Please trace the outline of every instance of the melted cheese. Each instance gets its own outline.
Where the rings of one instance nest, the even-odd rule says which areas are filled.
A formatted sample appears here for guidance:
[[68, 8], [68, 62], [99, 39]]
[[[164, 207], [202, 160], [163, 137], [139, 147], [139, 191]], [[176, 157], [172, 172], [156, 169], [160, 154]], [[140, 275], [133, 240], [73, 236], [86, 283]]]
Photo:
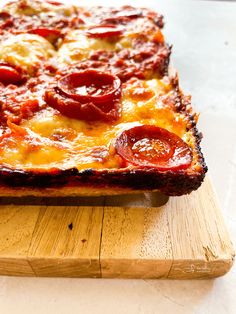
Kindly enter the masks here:
[[42, 62], [47, 60], [54, 55], [55, 51], [53, 47], [47, 40], [40, 36], [31, 34], [21, 34], [15, 35], [10, 36], [6, 41], [0, 42], [0, 61], [8, 62], [10, 64], [22, 67], [25, 70], [31, 75], [33, 75], [35, 70], [40, 64]]
[[164, 40], [164, 38], [162, 34], [160, 29], [155, 25], [154, 25], [152, 21], [148, 19], [144, 19], [140, 18], [133, 21], [126, 28], [125, 32], [125, 36], [127, 39], [128, 37], [130, 41], [132, 38], [143, 37], [145, 36], [148, 40], [158, 39], [157, 36], [163, 40]]
[[115, 138], [124, 130], [142, 124], [151, 124], [168, 129], [188, 141], [191, 139], [191, 134], [186, 133], [187, 122], [185, 116], [179, 113], [175, 113], [169, 108], [163, 105], [161, 97], [172, 93], [169, 80], [159, 80], [155, 79], [147, 81], [143, 81], [136, 79], [131, 82], [124, 85], [122, 101], [121, 100], [122, 114], [120, 119], [113, 125], [100, 122], [86, 123], [88, 122], [68, 118], [60, 114], [55, 110], [49, 107], [38, 112], [35, 116], [28, 120], [24, 121], [21, 125], [26, 132], [31, 134], [32, 140], [27, 139], [23, 140], [17, 136], [12, 135], [9, 140], [5, 139], [4, 150], [1, 154], [0, 162], [6, 165], [12, 165], [27, 168], [43, 168], [58, 167], [64, 169], [75, 167], [81, 170], [91, 168], [97, 169], [112, 168], [119, 168], [121, 160], [115, 153], [113, 145]]
[[50, 12], [51, 15], [62, 15], [69, 16], [75, 11], [75, 7], [73, 6], [68, 6], [63, 4], [59, 5], [53, 5], [46, 1], [42, 1], [22, 0], [18, 0], [20, 1], [15, 1], [11, 2], [4, 7], [4, 11], [5, 11], [15, 16], [27, 15], [29, 16], [38, 15], [42, 15], [46, 13]]
[[147, 41], [153, 39], [158, 36], [162, 36], [161, 32], [159, 28], [153, 25], [152, 21], [145, 21], [145, 23], [143, 19], [138, 19], [130, 25], [125, 26], [124, 29], [123, 35], [112, 40], [105, 38], [102, 39], [98, 38], [94, 38], [87, 36], [84, 30], [86, 30], [88, 26], [81, 26], [81, 30], [73, 30], [68, 33], [61, 45], [58, 51], [57, 60], [57, 64], [62, 65], [72, 64], [79, 61], [86, 59], [92, 52], [100, 50], [111, 51], [119, 51], [123, 49], [135, 49], [134, 39], [141, 37], [142, 41], [145, 36]]
[[106, 39], [101, 39], [88, 37], [85, 33], [83, 33], [79, 30], [74, 30], [69, 32], [66, 37], [59, 50], [56, 58], [57, 64], [62, 65], [72, 64], [79, 61], [86, 59], [91, 52], [99, 50], [115, 51], [120, 49], [125, 48], [131, 47], [131, 43], [132, 43], [131, 39], [127, 38], [122, 38], [116, 41], [112, 42]]

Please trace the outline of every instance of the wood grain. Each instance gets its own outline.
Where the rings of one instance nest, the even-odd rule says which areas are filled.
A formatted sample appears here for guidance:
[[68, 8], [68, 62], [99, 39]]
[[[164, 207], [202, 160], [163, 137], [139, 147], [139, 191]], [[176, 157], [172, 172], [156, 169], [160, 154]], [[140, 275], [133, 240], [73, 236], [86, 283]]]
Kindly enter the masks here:
[[191, 275], [192, 278], [200, 278], [221, 276], [227, 272], [232, 267], [234, 256], [233, 248], [223, 221], [216, 195], [208, 178], [207, 177], [203, 185], [198, 191], [194, 192], [190, 195], [179, 198], [171, 198], [168, 204], [172, 211], [167, 211], [170, 230], [173, 253], [173, 263], [169, 274], [169, 278], [187, 278]]
[[166, 278], [181, 279], [215, 277], [225, 274], [232, 267], [234, 256], [234, 252], [218, 206], [217, 198], [213, 190], [208, 177], [201, 188], [190, 195], [179, 197], [173, 197], [164, 205], [158, 208], [122, 208], [118, 207], [108, 208], [104, 209], [103, 233], [101, 251], [101, 268], [103, 277]]
[[167, 198], [157, 193], [146, 193], [142, 195], [130, 195], [92, 198], [54, 199], [18, 199], [13, 206], [10, 199], [0, 199], [0, 274], [21, 276], [80, 277], [129, 278], [166, 278], [183, 279], [216, 277], [225, 274], [232, 267], [234, 256], [234, 251], [222, 218], [217, 200], [208, 177], [201, 188], [187, 196], [171, 197], [167, 203]]
[[130, 208], [106, 207], [104, 213], [102, 245], [101, 248], [101, 268], [103, 277], [152, 278], [166, 277], [171, 267], [172, 255], [171, 243], [169, 233], [168, 221], [165, 212], [164, 207], [154, 208]]
[[0, 274], [5, 275], [19, 275], [30, 276], [35, 275], [28, 261], [27, 256], [31, 241], [33, 233], [37, 220], [39, 213], [40, 208], [37, 206], [29, 206], [31, 207], [8, 205], [1, 205], [0, 208]]
[[73, 206], [63, 207], [57, 207], [49, 206], [41, 209], [39, 215], [38, 221], [33, 235], [28, 257], [31, 266], [34, 272], [38, 276], [51, 276], [74, 277], [100, 277], [100, 266], [99, 262], [100, 240], [102, 227], [103, 207], [77, 207]]

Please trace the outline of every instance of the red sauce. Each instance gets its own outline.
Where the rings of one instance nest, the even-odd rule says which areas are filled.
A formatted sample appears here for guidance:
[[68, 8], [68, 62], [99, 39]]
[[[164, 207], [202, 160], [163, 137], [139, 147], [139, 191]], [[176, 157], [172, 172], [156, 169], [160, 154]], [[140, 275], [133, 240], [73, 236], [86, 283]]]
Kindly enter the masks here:
[[[83, 19], [75, 12], [68, 16], [57, 15], [53, 15], [49, 12], [45, 12], [42, 16], [35, 14], [34, 17], [25, 15], [19, 16], [13, 16], [6, 12], [0, 12], [0, 34], [9, 33], [17, 34], [21, 33], [34, 31], [36, 29], [47, 29], [54, 30], [54, 36], [56, 31], [58, 37], [62, 36], [70, 29], [81, 27], [79, 26], [84, 23]], [[41, 31], [39, 35], [42, 36], [43, 32]], [[64, 31], [59, 33], [60, 29]], [[42, 37], [46, 37], [45, 35]]]
[[139, 9], [135, 8], [131, 6], [123, 6], [119, 8], [117, 8], [97, 6], [92, 8], [91, 9], [89, 21], [90, 21], [95, 24], [99, 24], [101, 23], [108, 24], [106, 23], [116, 24], [120, 25], [121, 24], [125, 25], [131, 21], [140, 18], [144, 17], [148, 17], [153, 23], [159, 27], [163, 27], [163, 16], [151, 10], [143, 8]]
[[111, 71], [115, 74], [123, 81], [125, 81], [134, 76], [141, 79], [148, 79], [154, 76], [153, 75], [161, 77], [165, 75], [167, 70], [166, 66], [168, 62], [170, 51], [166, 46], [153, 43], [154, 42], [142, 42], [141, 40], [137, 40], [134, 44], [134, 48], [130, 49], [124, 49], [120, 51], [116, 52], [110, 51], [97, 51], [90, 54], [90, 60], [103, 62], [107, 64]]
[[43, 91], [51, 78], [45, 75], [43, 78], [40, 76], [36, 78], [32, 78], [27, 81], [24, 85], [19, 86], [11, 84], [7, 86], [0, 85], [0, 122], [1, 126], [5, 128], [7, 125], [7, 121], [11, 121], [16, 124], [20, 124], [22, 120], [25, 120], [30, 118], [38, 111], [42, 109], [46, 105], [42, 98], [42, 89]]

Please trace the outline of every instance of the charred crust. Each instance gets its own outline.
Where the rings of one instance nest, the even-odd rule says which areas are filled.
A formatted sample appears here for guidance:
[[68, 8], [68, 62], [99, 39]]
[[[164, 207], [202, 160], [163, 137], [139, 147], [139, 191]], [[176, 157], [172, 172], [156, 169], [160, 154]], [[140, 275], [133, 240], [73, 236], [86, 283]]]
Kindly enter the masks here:
[[154, 169], [131, 169], [105, 170], [100, 171], [91, 169], [83, 171], [79, 171], [75, 168], [64, 170], [58, 170], [57, 172], [49, 173], [42, 173], [34, 171], [23, 171], [15, 169], [15, 170], [5, 168], [0, 171], [0, 186], [9, 187], [20, 188], [24, 187], [41, 189], [46, 188], [59, 188], [67, 186], [78, 186], [97, 187], [99, 190], [107, 187], [112, 188], [125, 188], [135, 190], [155, 190], [157, 189], [167, 195], [180, 195], [189, 193], [200, 186], [204, 178], [204, 171], [190, 175], [183, 171], [175, 172], [169, 171], [163, 172], [159, 172]]

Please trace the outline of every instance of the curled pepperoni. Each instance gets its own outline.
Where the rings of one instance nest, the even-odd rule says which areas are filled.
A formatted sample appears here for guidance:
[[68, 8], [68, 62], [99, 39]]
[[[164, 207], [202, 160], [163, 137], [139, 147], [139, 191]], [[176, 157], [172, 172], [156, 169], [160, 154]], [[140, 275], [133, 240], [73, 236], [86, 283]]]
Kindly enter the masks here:
[[95, 70], [90, 69], [82, 72], [74, 73], [65, 76], [60, 79], [58, 83], [58, 88], [64, 93], [68, 96], [74, 99], [82, 102], [86, 102], [91, 101], [95, 103], [102, 103], [110, 101], [119, 94], [120, 96], [121, 89], [120, 91], [121, 83], [119, 78], [109, 73], [106, 73]]
[[11, 16], [8, 12], [6, 12], [2, 11], [1, 13], [0, 11], [0, 20], [6, 21], [5, 20], [12, 17]]
[[59, 6], [63, 5], [63, 3], [56, 1], [52, 1], [49, 0], [45, 1], [52, 5]]
[[13, 18], [9, 13], [2, 11], [4, 12], [0, 12], [0, 31], [5, 30], [10, 27], [12, 27], [13, 23]]
[[105, 120], [109, 121], [116, 120], [119, 116], [119, 101], [121, 94], [121, 84], [120, 79], [112, 74], [90, 69], [73, 73], [66, 75], [59, 80], [57, 86], [50, 90], [47, 90], [45, 94], [45, 100], [50, 106], [58, 110], [63, 114], [71, 118], [72, 118], [90, 121], [99, 120]]
[[13, 84], [17, 84], [21, 82], [22, 80], [22, 76], [19, 70], [14, 67], [6, 63], [0, 63], [0, 82], [4, 84], [4, 85]]
[[61, 36], [61, 31], [57, 29], [48, 28], [40, 27], [41, 28], [37, 28], [29, 30], [28, 33], [35, 34], [45, 38], [56, 38]]
[[188, 168], [192, 161], [192, 155], [191, 150], [187, 144], [177, 135], [162, 128], [151, 125], [142, 125], [126, 130], [117, 138], [115, 146], [118, 154], [127, 162], [136, 166], [144, 167], [155, 168], [161, 171], [170, 170], [179, 170]]
[[138, 9], [127, 6], [124, 6], [122, 10], [121, 11], [117, 11], [115, 15], [116, 18], [127, 18], [132, 19], [137, 18], [141, 16], [142, 16], [142, 11]]
[[124, 29], [119, 26], [104, 24], [105, 25], [94, 26], [89, 28], [86, 33], [89, 37], [98, 38], [105, 38], [114, 36], [118, 36], [122, 35]]

